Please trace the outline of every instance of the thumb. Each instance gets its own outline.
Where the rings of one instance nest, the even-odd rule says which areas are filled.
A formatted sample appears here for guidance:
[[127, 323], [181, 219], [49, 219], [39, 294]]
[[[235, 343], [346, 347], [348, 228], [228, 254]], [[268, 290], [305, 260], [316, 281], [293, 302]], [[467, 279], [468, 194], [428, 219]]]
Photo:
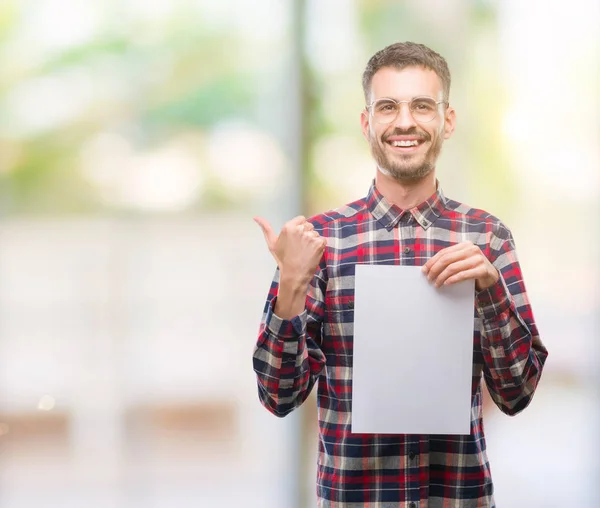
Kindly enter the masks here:
[[253, 219], [258, 225], [262, 231], [268, 246], [271, 251], [277, 241], [278, 237], [273, 230], [271, 226], [268, 221], [260, 217], [254, 217]]

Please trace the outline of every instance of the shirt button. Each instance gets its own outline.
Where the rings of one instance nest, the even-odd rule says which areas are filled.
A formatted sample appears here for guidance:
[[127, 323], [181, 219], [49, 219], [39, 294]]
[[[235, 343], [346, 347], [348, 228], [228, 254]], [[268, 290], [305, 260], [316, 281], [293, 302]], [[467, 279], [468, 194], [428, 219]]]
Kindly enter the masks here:
[[405, 247], [404, 250], [404, 254], [409, 254], [411, 251], [412, 250], [408, 247]]
[[412, 502], [411, 501], [408, 505], [409, 508], [416, 508], [416, 503]]
[[416, 453], [414, 451], [410, 451], [409, 454], [409, 459], [412, 460], [416, 457]]

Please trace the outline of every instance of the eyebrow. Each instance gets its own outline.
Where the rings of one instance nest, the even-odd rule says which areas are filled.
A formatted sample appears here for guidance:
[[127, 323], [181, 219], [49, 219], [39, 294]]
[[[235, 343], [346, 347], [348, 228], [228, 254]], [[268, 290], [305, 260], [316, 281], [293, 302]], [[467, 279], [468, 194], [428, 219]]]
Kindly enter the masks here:
[[[402, 102], [401, 100], [394, 97], [385, 96], [383, 97], [376, 98], [372, 101], [374, 102], [378, 100], [385, 99], [393, 100], [397, 102]], [[420, 95], [416, 95], [411, 98], [406, 100], [412, 100], [416, 98], [427, 98], [431, 99], [436, 100], [435, 98], [429, 95], [421, 94]]]
[[377, 98], [374, 98], [371, 102], [366, 104], [367, 108], [373, 104], [377, 101], [382, 100], [389, 100], [393, 101], [397, 103], [404, 102], [409, 102], [417, 98], [426, 98], [431, 99], [437, 102], [435, 98], [428, 95], [417, 95], [409, 99], [408, 99], [404, 101], [391, 97], [386, 96]]

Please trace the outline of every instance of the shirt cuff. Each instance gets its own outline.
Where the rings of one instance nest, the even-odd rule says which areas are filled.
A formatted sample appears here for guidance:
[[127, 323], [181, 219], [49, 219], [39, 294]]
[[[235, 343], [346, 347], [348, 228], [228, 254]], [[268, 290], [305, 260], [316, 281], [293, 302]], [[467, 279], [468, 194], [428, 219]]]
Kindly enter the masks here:
[[274, 313], [274, 310], [277, 298], [275, 297], [270, 303], [268, 307], [265, 322], [270, 333], [283, 340], [296, 340], [306, 333], [307, 314], [306, 310], [289, 320], [283, 319], [278, 316]]
[[505, 312], [510, 308], [512, 299], [511, 295], [501, 274], [498, 279], [492, 286], [476, 293], [476, 304], [479, 315], [484, 319], [491, 319]]

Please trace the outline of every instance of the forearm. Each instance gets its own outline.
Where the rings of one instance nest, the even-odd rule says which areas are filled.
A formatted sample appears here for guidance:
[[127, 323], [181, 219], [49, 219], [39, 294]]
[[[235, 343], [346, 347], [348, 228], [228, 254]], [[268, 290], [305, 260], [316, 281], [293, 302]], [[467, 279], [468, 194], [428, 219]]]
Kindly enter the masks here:
[[325, 357], [313, 340], [306, 336], [306, 311], [299, 316], [295, 316], [291, 321], [281, 319], [275, 315], [270, 315], [269, 324], [263, 325], [253, 356], [253, 364], [257, 379], [260, 399], [264, 406], [278, 416], [284, 416], [303, 403], [310, 392], [325, 363]]
[[[315, 276], [312, 283], [305, 288], [301, 298], [301, 310], [299, 306], [297, 292], [299, 288], [284, 283], [283, 277], [274, 280], [266, 307], [253, 357], [254, 368], [257, 378], [260, 399], [265, 407], [278, 416], [284, 416], [297, 407], [307, 398], [325, 364], [325, 357], [317, 343], [320, 339], [320, 324], [323, 317], [322, 280]], [[292, 297], [288, 300], [284, 300], [288, 296]], [[283, 295], [284, 301], [279, 301]]]
[[508, 289], [502, 276], [497, 283], [477, 295], [477, 308], [482, 321], [481, 334], [481, 348], [484, 361], [486, 381], [491, 395], [501, 410], [509, 414], [515, 414], [525, 408], [530, 401], [539, 381], [547, 353], [539, 337], [535, 324], [531, 318], [531, 311], [524, 295], [519, 295], [518, 299], [522, 300], [519, 313], [517, 302]]

